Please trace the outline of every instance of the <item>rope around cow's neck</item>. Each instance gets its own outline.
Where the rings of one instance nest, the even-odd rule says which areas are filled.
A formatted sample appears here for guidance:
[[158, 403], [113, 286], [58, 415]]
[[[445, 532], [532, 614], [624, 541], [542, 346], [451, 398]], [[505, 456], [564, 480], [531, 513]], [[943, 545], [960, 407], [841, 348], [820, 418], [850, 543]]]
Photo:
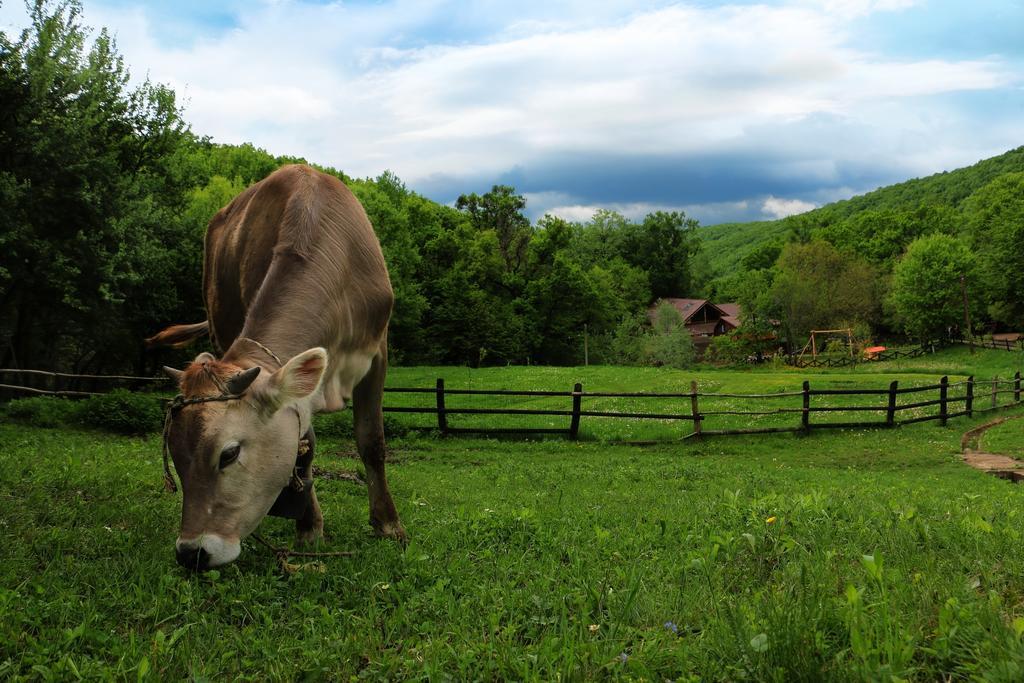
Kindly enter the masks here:
[[278, 356], [266, 346], [254, 339], [247, 337], [239, 337], [238, 339], [242, 341], [247, 341], [253, 344], [270, 356], [277, 364], [279, 368], [284, 365]]

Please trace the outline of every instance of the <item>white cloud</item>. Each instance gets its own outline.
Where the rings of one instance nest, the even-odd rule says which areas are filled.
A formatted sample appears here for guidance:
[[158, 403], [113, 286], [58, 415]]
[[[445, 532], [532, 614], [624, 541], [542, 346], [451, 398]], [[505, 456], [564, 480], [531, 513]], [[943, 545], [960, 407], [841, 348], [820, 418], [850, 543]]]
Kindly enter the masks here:
[[750, 203], [744, 200], [732, 202], [678, 205], [652, 202], [624, 202], [584, 203], [564, 193], [558, 192], [524, 193], [527, 203], [527, 210], [530, 216], [535, 219], [547, 214], [559, 217], [570, 221], [585, 222], [591, 219], [598, 210], [614, 211], [633, 221], [640, 221], [647, 215], [656, 211], [673, 212], [681, 212], [700, 221], [702, 225], [707, 225], [722, 222], [730, 217], [749, 212]]
[[[694, 6], [679, 4], [652, 9], [627, 1], [595, 14], [584, 1], [560, 10], [550, 3], [530, 3], [526, 11], [496, 2], [463, 10], [444, 1], [371, 4], [307, 4], [285, 1], [253, 3], [239, 13], [237, 28], [184, 45], [165, 45], [145, 5], [111, 8], [93, 0], [86, 7], [86, 22], [112, 27], [132, 72], [168, 83], [187, 98], [186, 115], [196, 131], [224, 142], [251, 141], [276, 153], [300, 155], [356, 175], [373, 175], [390, 168], [411, 185], [435, 175], [486, 179], [532, 160], [560, 155], [712, 155], [750, 145], [757, 131], [796, 127], [823, 115], [839, 120], [859, 131], [897, 131], [821, 139], [813, 134], [793, 136], [785, 152], [795, 161], [778, 170], [835, 183], [837, 159], [884, 163], [914, 158], [926, 171], [936, 138], [947, 140], [946, 159], [967, 147], [969, 126], [957, 125], [962, 139], [952, 139], [939, 112], [921, 118], [911, 98], [1001, 87], [1014, 81], [1013, 70], [998, 59], [894, 59], [857, 49], [847, 30], [850, 17], [906, 8], [912, 0], [794, 0], [788, 5]], [[427, 26], [475, 22], [494, 27], [490, 33], [434, 44], [403, 38]], [[559, 208], [580, 216], [592, 202], [564, 199]], [[893, 153], [871, 145], [895, 138], [906, 147]], [[791, 200], [772, 200], [772, 211], [792, 209]], [[757, 139], [754, 143], [770, 148], [776, 141]], [[0, 20], [9, 20], [10, 11], [1, 5]], [[1018, 124], [1003, 134], [1024, 133]]]
[[896, 11], [904, 10], [921, 4], [922, 0], [818, 0], [811, 3], [819, 6], [831, 14], [844, 17], [848, 19], [867, 15], [875, 12]]
[[764, 214], [772, 218], [777, 219], [784, 218], [788, 216], [806, 212], [815, 208], [815, 204], [797, 199], [786, 199], [769, 196], [763, 201], [761, 209]]

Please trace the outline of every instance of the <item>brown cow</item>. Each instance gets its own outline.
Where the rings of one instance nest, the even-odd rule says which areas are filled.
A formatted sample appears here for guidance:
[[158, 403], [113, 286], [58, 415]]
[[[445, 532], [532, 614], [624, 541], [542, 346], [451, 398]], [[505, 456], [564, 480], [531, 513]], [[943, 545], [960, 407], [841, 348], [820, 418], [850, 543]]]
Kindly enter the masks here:
[[[379, 242], [358, 199], [338, 180], [302, 164], [284, 167], [244, 191], [210, 220], [206, 236], [203, 281], [207, 322], [173, 326], [146, 340], [152, 345], [182, 345], [208, 332], [220, 357], [203, 352], [183, 371], [165, 368], [178, 383], [183, 399], [170, 414], [165, 439], [183, 488], [181, 531], [176, 543], [177, 560], [183, 565], [200, 570], [230, 562], [240, 554], [240, 540], [255, 530], [293, 476], [300, 438], [313, 443], [312, 413], [339, 410], [352, 400], [357, 447], [367, 473], [371, 524], [378, 535], [404, 540], [404, 532], [386, 482], [381, 402], [387, 359], [387, 328], [394, 298]], [[300, 541], [309, 542], [322, 535], [323, 520], [315, 493], [296, 524]], [[237, 395], [231, 400], [195, 400]], [[308, 460], [302, 478], [311, 477]]]

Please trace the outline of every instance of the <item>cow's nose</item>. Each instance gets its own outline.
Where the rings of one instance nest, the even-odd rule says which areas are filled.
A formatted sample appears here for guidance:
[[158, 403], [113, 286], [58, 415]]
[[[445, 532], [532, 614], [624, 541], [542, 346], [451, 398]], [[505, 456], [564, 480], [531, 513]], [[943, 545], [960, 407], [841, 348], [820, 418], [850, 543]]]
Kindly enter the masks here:
[[204, 571], [209, 568], [210, 556], [208, 552], [201, 547], [191, 548], [185, 548], [179, 547], [176, 551], [176, 558], [178, 563], [185, 568], [195, 571]]

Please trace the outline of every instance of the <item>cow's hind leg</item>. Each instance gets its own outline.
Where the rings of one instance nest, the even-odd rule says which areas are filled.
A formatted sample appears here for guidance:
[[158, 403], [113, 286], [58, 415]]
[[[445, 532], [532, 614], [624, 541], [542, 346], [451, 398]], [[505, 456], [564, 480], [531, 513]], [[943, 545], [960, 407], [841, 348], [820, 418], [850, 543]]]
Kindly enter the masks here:
[[373, 360], [369, 372], [354, 389], [353, 403], [355, 435], [358, 452], [365, 467], [369, 499], [370, 523], [378, 536], [389, 537], [404, 542], [406, 536], [390, 493], [385, 474], [385, 445], [383, 428], [382, 397], [387, 360], [386, 346], [382, 344], [382, 350]]
[[[323, 536], [323, 518], [314, 487], [309, 505], [304, 516], [296, 520], [297, 539], [300, 544], [312, 544]], [[315, 452], [315, 434], [311, 424], [303, 440], [308, 442], [309, 451], [311, 455]], [[306, 479], [312, 479], [312, 457], [310, 457], [309, 462], [301, 476]]]

